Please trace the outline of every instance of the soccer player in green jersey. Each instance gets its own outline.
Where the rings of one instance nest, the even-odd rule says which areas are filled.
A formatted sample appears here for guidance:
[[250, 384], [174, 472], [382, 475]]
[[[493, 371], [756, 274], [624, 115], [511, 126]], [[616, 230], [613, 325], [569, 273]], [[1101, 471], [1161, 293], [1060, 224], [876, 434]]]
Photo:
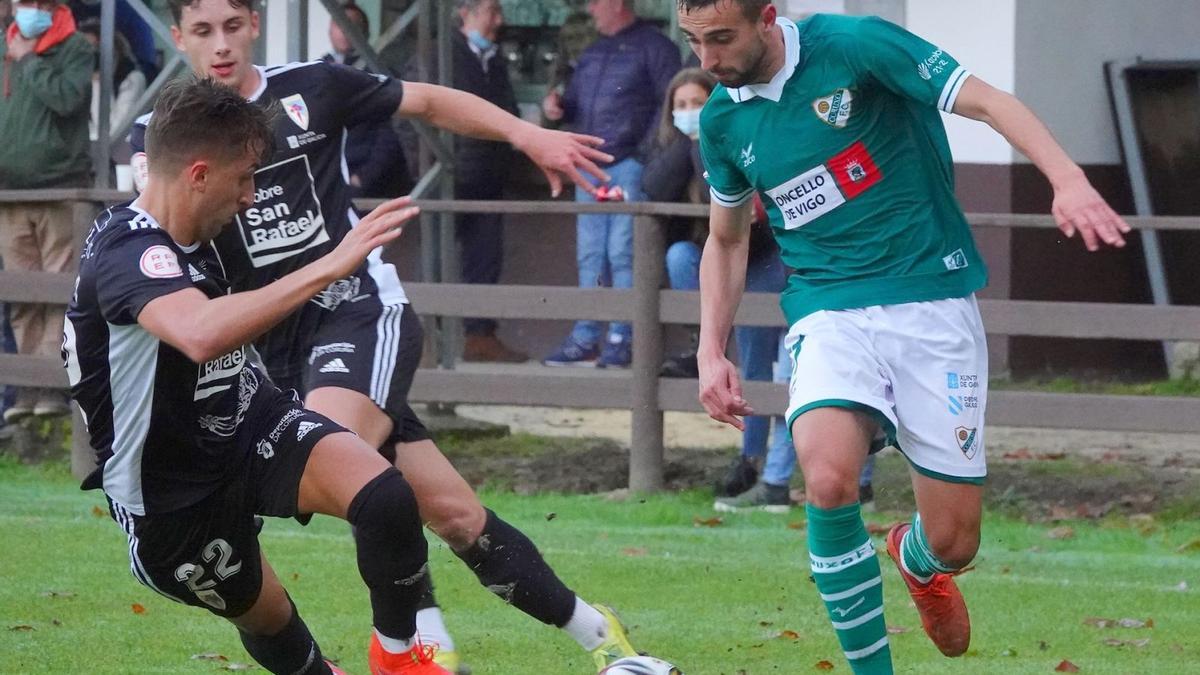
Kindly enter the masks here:
[[972, 75], [945, 51], [881, 19], [817, 15], [797, 24], [779, 16], [768, 0], [677, 0], [680, 27], [705, 68], [721, 82], [702, 111], [700, 142], [712, 195], [709, 235], [701, 262], [700, 400], [712, 418], [742, 428], [741, 416], [751, 414], [733, 364], [725, 358], [726, 341], [743, 288], [752, 193], [761, 194], [786, 265], [796, 270], [781, 298], [793, 362], [787, 418], [806, 483], [809, 555], [814, 578], [849, 663], [856, 674], [893, 672], [883, 613], [880, 567], [857, 504], [857, 478], [873, 440], [883, 435], [909, 459], [918, 512], [912, 522], [892, 529], [886, 542], [934, 643], [949, 657], [965, 653], [971, 632], [966, 606], [952, 578], [975, 557], [980, 538], [987, 361], [985, 338], [973, 293], [986, 284], [986, 271], [953, 190], [953, 164], [939, 110], [988, 123], [1043, 172], [1054, 188], [1053, 214], [1066, 237], [1079, 233], [1088, 249], [1121, 245], [1129, 226], [1113, 212], [1030, 109]]

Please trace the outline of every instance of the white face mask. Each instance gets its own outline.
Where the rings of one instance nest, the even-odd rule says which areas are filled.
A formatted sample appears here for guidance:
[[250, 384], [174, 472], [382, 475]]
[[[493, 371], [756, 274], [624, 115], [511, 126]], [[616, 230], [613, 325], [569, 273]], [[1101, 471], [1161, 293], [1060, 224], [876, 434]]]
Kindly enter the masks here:
[[691, 138], [698, 137], [700, 126], [700, 108], [686, 110], [674, 110], [672, 114], [675, 127], [683, 133]]

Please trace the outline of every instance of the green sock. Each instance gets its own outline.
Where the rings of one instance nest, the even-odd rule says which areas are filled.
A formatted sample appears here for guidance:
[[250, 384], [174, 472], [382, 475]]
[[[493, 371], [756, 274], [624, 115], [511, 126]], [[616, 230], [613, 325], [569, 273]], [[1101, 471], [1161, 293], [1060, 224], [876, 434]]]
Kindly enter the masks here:
[[904, 535], [900, 546], [902, 563], [905, 569], [921, 583], [927, 583], [935, 574], [952, 572], [956, 569], [949, 566], [936, 557], [929, 545], [919, 514], [916, 514], [911, 527]]
[[860, 675], [890, 675], [893, 671], [883, 611], [882, 581], [878, 559], [861, 517], [860, 504], [853, 504], [829, 510], [807, 505], [809, 551], [813, 576], [852, 671]]

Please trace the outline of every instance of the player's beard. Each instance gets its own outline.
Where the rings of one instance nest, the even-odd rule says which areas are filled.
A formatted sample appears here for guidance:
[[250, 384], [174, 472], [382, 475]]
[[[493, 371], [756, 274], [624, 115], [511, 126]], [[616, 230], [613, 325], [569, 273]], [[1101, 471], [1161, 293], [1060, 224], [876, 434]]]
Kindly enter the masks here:
[[754, 51], [749, 57], [747, 66], [742, 69], [711, 73], [725, 88], [739, 88], [746, 85], [766, 81], [766, 75], [763, 71], [767, 52], [765, 41], [759, 40]]

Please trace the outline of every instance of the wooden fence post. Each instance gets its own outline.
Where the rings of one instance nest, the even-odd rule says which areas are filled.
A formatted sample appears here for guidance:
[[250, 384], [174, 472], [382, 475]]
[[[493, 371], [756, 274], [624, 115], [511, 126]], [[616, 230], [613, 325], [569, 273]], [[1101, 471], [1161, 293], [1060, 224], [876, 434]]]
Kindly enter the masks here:
[[633, 284], [634, 300], [632, 386], [632, 422], [629, 490], [641, 492], [660, 491], [663, 487], [663, 414], [658, 401], [658, 384], [663, 348], [663, 326], [660, 321], [660, 290], [664, 274], [664, 240], [661, 222], [653, 216], [636, 216], [634, 226], [634, 275]]

